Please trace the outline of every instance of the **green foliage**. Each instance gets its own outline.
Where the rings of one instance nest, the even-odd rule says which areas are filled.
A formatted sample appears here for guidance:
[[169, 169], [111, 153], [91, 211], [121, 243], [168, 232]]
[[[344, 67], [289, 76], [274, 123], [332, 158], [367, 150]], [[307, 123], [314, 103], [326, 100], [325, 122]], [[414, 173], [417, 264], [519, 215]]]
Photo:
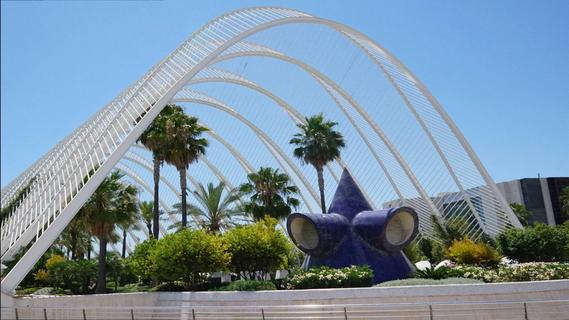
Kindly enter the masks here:
[[227, 251], [227, 246], [221, 237], [217, 235], [207, 233], [201, 230], [194, 231], [189, 229], [185, 229], [175, 234], [171, 234], [158, 241], [155, 245], [150, 248], [150, 262], [153, 267], [151, 269], [152, 277], [159, 281], [169, 282], [180, 281], [188, 287], [206, 281], [208, 272], [227, 270], [231, 256]]
[[447, 220], [443, 226], [434, 214], [431, 217], [436, 235], [443, 243], [444, 247], [448, 247], [456, 240], [461, 240], [465, 236], [464, 231], [468, 225], [468, 223], [465, 219], [458, 217], [451, 220]]
[[271, 290], [277, 290], [275, 284], [269, 281], [249, 280], [238, 280], [226, 285], [215, 289], [215, 291], [250, 291]]
[[152, 238], [136, 245], [134, 252], [129, 256], [129, 260], [130, 266], [134, 274], [138, 277], [139, 281], [146, 284], [150, 282], [152, 277], [154, 273], [154, 265], [150, 257], [150, 253], [158, 241]]
[[423, 253], [420, 246], [418, 241], [414, 240], [406, 246], [403, 250], [405, 254], [410, 261], [414, 263], [427, 259], [427, 258]]
[[450, 268], [445, 266], [441, 266], [437, 268], [434, 267], [426, 268], [423, 270], [416, 270], [413, 274], [415, 278], [430, 279], [437, 280], [444, 279], [457, 276], [457, 272]]
[[290, 275], [285, 280], [285, 288], [290, 289], [334, 288], [363, 287], [368, 287], [372, 285], [373, 277], [373, 270], [368, 266], [353, 266], [339, 269], [334, 269], [327, 267], [321, 267], [311, 268], [307, 270], [297, 270]]
[[228, 231], [224, 237], [228, 247], [228, 251], [231, 255], [230, 269], [239, 275], [241, 279], [265, 279], [265, 276], [275, 273], [277, 270], [287, 268], [292, 248], [291, 244], [283, 233], [276, 229], [276, 220], [269, 217], [264, 217], [266, 218], [254, 224], [237, 227]]
[[527, 281], [558, 280], [556, 279], [569, 279], [569, 264], [565, 263], [553, 263], [536, 262], [532, 263], [525, 263], [508, 266], [501, 266], [495, 269], [471, 266], [458, 266], [454, 269], [460, 273], [462, 277], [476, 279], [486, 282], [504, 282]]
[[532, 217], [532, 213], [523, 205], [517, 203], [513, 203], [509, 205], [513, 211], [520, 222], [523, 226], [527, 226], [529, 225], [529, 221]]
[[300, 132], [295, 134], [289, 143], [295, 145], [294, 156], [302, 161], [303, 163], [312, 165], [317, 170], [318, 183], [321, 199], [321, 205], [322, 213], [326, 213], [326, 206], [325, 202], [323, 169], [326, 164], [335, 159], [340, 157], [340, 150], [345, 147], [345, 142], [341, 133], [335, 130], [338, 123], [333, 121], [329, 121], [325, 119], [322, 113], [310, 117], [306, 117], [304, 123], [296, 124]]
[[74, 294], [83, 294], [90, 293], [95, 281], [97, 277], [97, 265], [95, 260], [66, 260], [63, 256], [54, 255], [45, 263], [46, 271], [42, 270], [36, 272], [36, 277], [45, 273], [48, 276], [42, 280], [50, 284], [51, 286], [69, 290]]
[[[200, 183], [195, 191], [193, 191], [194, 197], [198, 201], [198, 206], [194, 205], [188, 205], [188, 213], [193, 216], [198, 223], [200, 227], [209, 232], [218, 232], [228, 229], [234, 225], [232, 218], [242, 214], [235, 205], [241, 196], [239, 190], [233, 189], [226, 193], [226, 186], [224, 182], [220, 182], [216, 187], [211, 182], [205, 187]], [[173, 206], [181, 213], [181, 205], [177, 204]]]
[[437, 285], [460, 284], [480, 284], [485, 282], [479, 280], [467, 278], [453, 277], [437, 280], [431, 279], [415, 278], [396, 280], [384, 282], [374, 286], [377, 287], [390, 287], [405, 286], [428, 285]]
[[501, 257], [497, 251], [484, 243], [476, 243], [468, 238], [464, 238], [460, 240], [454, 240], [446, 252], [449, 259], [459, 264], [478, 265], [495, 265], [499, 263], [501, 259]]
[[295, 197], [299, 192], [298, 188], [291, 184], [290, 178], [284, 173], [280, 173], [278, 169], [261, 167], [258, 172], [252, 173], [248, 175], [248, 182], [241, 185], [239, 188], [242, 193], [250, 196], [250, 201], [244, 204], [243, 210], [252, 215], [255, 220], [262, 220], [265, 214], [278, 220], [286, 218], [292, 212], [292, 208], [296, 208], [300, 204], [299, 200]]
[[439, 243], [427, 238], [422, 238], [417, 244], [423, 256], [432, 263], [440, 262], [444, 259], [446, 247], [441, 243]]
[[541, 224], [535, 224], [534, 226], [521, 229], [509, 229], [497, 236], [497, 241], [500, 249], [503, 254], [510, 258], [523, 262], [539, 261], [544, 262], [561, 262], [569, 260], [569, 225], [553, 226]]
[[0, 210], [0, 221], [4, 222], [10, 215], [27, 196], [30, 190], [32, 185], [35, 181], [37, 179], [37, 175], [30, 179], [28, 183], [18, 191], [15, 197], [3, 207]]

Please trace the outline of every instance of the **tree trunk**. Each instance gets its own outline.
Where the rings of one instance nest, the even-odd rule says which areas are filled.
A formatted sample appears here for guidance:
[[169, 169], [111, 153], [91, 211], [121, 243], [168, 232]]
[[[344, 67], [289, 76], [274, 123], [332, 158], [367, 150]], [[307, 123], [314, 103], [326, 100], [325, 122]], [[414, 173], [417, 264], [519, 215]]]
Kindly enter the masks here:
[[326, 212], [325, 196], [324, 189], [324, 185], [323, 168], [321, 167], [316, 167], [318, 179], [318, 183], [320, 194], [320, 198], [322, 213], [325, 214]]
[[152, 224], [153, 223], [148, 222], [150, 223], [146, 223], [146, 225], [148, 229], [148, 234], [149, 238], [152, 238], [153, 237]]
[[154, 156], [154, 190], [153, 221], [153, 235], [154, 239], [158, 240], [159, 236], [159, 192], [160, 170], [160, 159]]
[[187, 169], [184, 167], [179, 170], [180, 177], [181, 197], [182, 222], [182, 227], [185, 228], [187, 227], [187, 191], [186, 187], [187, 183], [186, 175]]
[[77, 237], [77, 232], [71, 232], [71, 260], [75, 260], [77, 257], [77, 253], [76, 255], [77, 249], [77, 241], [78, 235]]
[[123, 232], [122, 247], [122, 253], [121, 255], [123, 259], [126, 257], [126, 253], [127, 235], [127, 229], [125, 228], [123, 228]]
[[98, 275], [96, 289], [96, 294], [106, 293], [106, 259], [107, 243], [107, 239], [102, 238], [98, 240], [100, 245], [98, 260], [99, 267], [98, 270]]
[[[88, 247], [87, 250], [87, 260], [90, 260], [91, 258], [91, 243], [89, 243]], [[89, 242], [92, 240], [90, 239], [89, 239]]]

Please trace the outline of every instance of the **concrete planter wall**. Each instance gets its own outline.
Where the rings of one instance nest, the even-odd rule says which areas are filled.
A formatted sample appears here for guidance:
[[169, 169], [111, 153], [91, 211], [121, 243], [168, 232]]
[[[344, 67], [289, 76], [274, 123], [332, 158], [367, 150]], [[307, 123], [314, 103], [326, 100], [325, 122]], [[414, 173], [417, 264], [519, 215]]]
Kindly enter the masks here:
[[[507, 308], [495, 308], [492, 314], [498, 317], [511, 312], [523, 312], [523, 302], [533, 302], [528, 313], [542, 316], [538, 319], [564, 319], [556, 316], [549, 317], [543, 312], [551, 312], [552, 305], [536, 303], [542, 301], [568, 301], [554, 306], [558, 313], [569, 315], [569, 280], [557, 280], [553, 281], [485, 284], [424, 286], [381, 288], [316, 289], [310, 290], [242, 292], [162, 292], [74, 296], [19, 297], [11, 299], [2, 295], [3, 319], [10, 319], [9, 308], [19, 308], [21, 313], [28, 308], [36, 308], [41, 311], [45, 308], [49, 319], [65, 319], [61, 310], [68, 308], [85, 309], [108, 308], [147, 308], [154, 307], [178, 310], [196, 308], [202, 310], [219, 309], [241, 307], [248, 310], [252, 307], [261, 308], [277, 308], [277, 306], [288, 306], [288, 310], [294, 310], [294, 306], [319, 305], [323, 311], [327, 306], [342, 306], [365, 305], [375, 306], [390, 305], [392, 309], [398, 305], [402, 313], [411, 316], [409, 308], [419, 306], [432, 309], [431, 312], [437, 312], [437, 308], [443, 310], [441, 306], [451, 304], [467, 310], [473, 310], [482, 305], [501, 303], [512, 303], [511, 311]], [[442, 310], [438, 316], [445, 316]]]

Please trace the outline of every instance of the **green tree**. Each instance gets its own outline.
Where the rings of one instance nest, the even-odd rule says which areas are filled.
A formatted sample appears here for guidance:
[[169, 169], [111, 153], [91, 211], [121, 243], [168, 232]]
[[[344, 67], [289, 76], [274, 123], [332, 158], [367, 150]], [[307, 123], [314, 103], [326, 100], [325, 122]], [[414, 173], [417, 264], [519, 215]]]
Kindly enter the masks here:
[[131, 185], [123, 187], [117, 198], [117, 210], [121, 211], [127, 216], [131, 219], [126, 219], [122, 221], [118, 222], [118, 224], [122, 231], [122, 248], [121, 257], [124, 259], [126, 255], [127, 231], [132, 228], [137, 230], [136, 223], [139, 219], [139, 215], [140, 215], [138, 199], [137, 198], [138, 192], [137, 188]]
[[563, 262], [569, 260], [569, 224], [556, 226], [553, 226], [537, 223], [535, 225], [521, 229], [509, 229], [498, 235], [497, 240], [500, 249], [503, 254], [508, 257], [523, 262], [531, 262], [535, 261], [544, 262]]
[[123, 175], [116, 171], [104, 179], [83, 207], [85, 211], [85, 219], [91, 234], [98, 238], [99, 242], [99, 267], [96, 293], [104, 293], [106, 290], [106, 263], [107, 243], [118, 238], [115, 232], [116, 226], [122, 224], [134, 221], [136, 218], [130, 210], [121, 210], [123, 205], [122, 201], [126, 198], [136, 201], [136, 197], [130, 197], [133, 187], [121, 181]]
[[277, 270], [287, 268], [292, 247], [286, 236], [280, 231], [276, 229], [277, 219], [266, 217], [254, 224], [243, 226], [239, 226], [228, 231], [224, 237], [228, 245], [228, 250], [231, 255], [231, 262], [230, 267], [232, 271], [238, 274], [240, 278], [250, 280], [255, 279], [260, 280], [264, 280], [267, 275], [273, 276]]
[[527, 226], [529, 225], [529, 221], [532, 217], [532, 213], [523, 205], [517, 203], [513, 203], [509, 205], [513, 211], [520, 222], [523, 226]]
[[299, 200], [293, 196], [299, 193], [298, 188], [290, 183], [290, 178], [286, 174], [280, 173], [278, 169], [274, 169], [269, 167], [261, 167], [259, 171], [248, 175], [248, 182], [241, 185], [240, 190], [243, 194], [250, 195], [250, 201], [244, 205], [244, 210], [252, 215], [254, 219], [259, 220], [267, 215], [278, 220], [285, 218], [290, 214], [293, 208], [297, 208], [299, 204]]
[[[233, 225], [232, 218], [240, 214], [240, 211], [236, 204], [240, 199], [240, 194], [238, 190], [234, 189], [225, 193], [226, 184], [221, 181], [216, 187], [211, 183], [207, 184], [207, 189], [201, 184], [199, 184], [197, 190], [193, 191], [195, 198], [200, 206], [190, 205], [188, 213], [194, 217], [202, 228], [208, 232], [212, 233], [216, 233]], [[181, 209], [180, 203], [173, 206], [178, 209]]]
[[154, 212], [153, 214], [154, 203], [151, 201], [140, 201], [139, 204], [140, 215], [141, 219], [147, 228], [149, 237], [152, 238], [153, 236], [152, 224], [153, 220]]
[[227, 251], [227, 246], [221, 237], [215, 234], [209, 234], [202, 230], [182, 229], [180, 232], [168, 235], [156, 243], [150, 250], [150, 258], [152, 265], [153, 277], [159, 281], [173, 282], [178, 281], [182, 281], [187, 288], [205, 281], [208, 273], [213, 272], [226, 270], [230, 261], [230, 255]]
[[59, 244], [66, 248], [71, 255], [71, 260], [82, 259], [86, 255], [88, 250], [90, 249], [91, 235], [87, 227], [84, 215], [86, 214], [82, 208], [70, 222], [62, 233], [58, 241]]
[[164, 161], [176, 167], [179, 173], [180, 178], [181, 200], [182, 227], [186, 228], [187, 224], [187, 171], [190, 164], [196, 162], [200, 156], [204, 154], [209, 142], [200, 136], [209, 129], [199, 125], [197, 118], [188, 116], [184, 113], [182, 108], [178, 106], [171, 106], [174, 108], [180, 108], [182, 112], [175, 112], [168, 116], [166, 123], [166, 134], [169, 139], [165, 153]]
[[136, 246], [134, 252], [129, 256], [130, 260], [131, 267], [134, 273], [139, 279], [139, 281], [146, 284], [150, 282], [152, 278], [155, 273], [155, 267], [151, 259], [150, 254], [157, 242], [157, 240], [151, 238], [137, 245]]
[[158, 205], [159, 203], [159, 193], [160, 169], [164, 161], [165, 155], [168, 145], [170, 139], [167, 133], [166, 124], [168, 117], [172, 114], [178, 112], [183, 112], [180, 107], [171, 105], [166, 105], [160, 113], [151, 124], [139, 138], [139, 141], [148, 149], [153, 153], [153, 167], [154, 192], [153, 225], [152, 223], [153, 230], [152, 234], [155, 239], [159, 239], [159, 217], [160, 213]]
[[316, 169], [320, 194], [322, 213], [326, 213], [326, 206], [324, 188], [324, 183], [323, 168], [329, 162], [339, 157], [341, 149], [345, 147], [345, 143], [342, 134], [333, 128], [339, 123], [325, 120], [323, 114], [319, 114], [311, 117], [306, 117], [306, 123], [296, 125], [300, 130], [289, 142], [297, 147], [294, 150], [294, 156], [300, 159], [306, 164], [311, 164]]
[[559, 199], [561, 203], [561, 207], [562, 211], [565, 215], [566, 220], [568, 220], [569, 222], [569, 186], [563, 188], [560, 195]]

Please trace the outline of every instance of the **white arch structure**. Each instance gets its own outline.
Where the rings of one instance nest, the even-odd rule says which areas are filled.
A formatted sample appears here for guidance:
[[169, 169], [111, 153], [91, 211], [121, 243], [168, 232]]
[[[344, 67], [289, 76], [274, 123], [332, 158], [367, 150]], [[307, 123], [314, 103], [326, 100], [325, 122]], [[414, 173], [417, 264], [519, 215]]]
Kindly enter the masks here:
[[[468, 222], [463, 232], [475, 238], [484, 233], [494, 235], [507, 228], [521, 225], [497, 189], [493, 181], [467, 141], [440, 104], [421, 82], [396, 58], [384, 48], [363, 34], [345, 25], [290, 9], [267, 7], [234, 10], [213, 20], [194, 33], [179, 47], [58, 144], [2, 190], [1, 198], [2, 208], [12, 204], [13, 210], [2, 222], [0, 234], [2, 262], [9, 260], [22, 248], [31, 245], [7, 276], [2, 279], [2, 289], [10, 291], [14, 289], [58, 236], [105, 177], [116, 167], [126, 172], [132, 179], [149, 188], [124, 162], [118, 163], [166, 104], [172, 102], [189, 102], [216, 108], [230, 114], [252, 130], [290, 177], [307, 191], [302, 196], [307, 205], [318, 203], [319, 197], [314, 190], [314, 184], [284, 150], [253, 122], [215, 98], [199, 94], [192, 87], [203, 82], [216, 82], [247, 87], [270, 98], [283, 108], [294, 122], [303, 122], [303, 115], [274, 93], [245, 78], [220, 69], [212, 65], [244, 57], [261, 57], [280, 60], [302, 70], [318, 83], [357, 134], [358, 140], [369, 154], [357, 155], [374, 159], [363, 169], [381, 172], [395, 195], [394, 199], [376, 199], [371, 195], [367, 196], [377, 206], [387, 203], [413, 205], [420, 214], [420, 229], [423, 236], [433, 237], [431, 214], [442, 221], [463, 218]], [[338, 83], [310, 64], [269, 47], [250, 42], [249, 37], [280, 26], [307, 24], [328, 28], [343, 37], [376, 67], [378, 75], [386, 79], [403, 103], [402, 112], [408, 112], [422, 135], [444, 170], [432, 174], [427, 181], [417, 175], [417, 167], [404, 156], [401, 150], [414, 147], [394, 138], [368, 111], [370, 106], [363, 105]], [[254, 170], [249, 160], [230, 143], [212, 130], [209, 135], [226, 148], [247, 174]], [[452, 182], [454, 192], [435, 194], [431, 185], [442, 178]], [[218, 179], [232, 185], [223, 168], [208, 159], [203, 160]], [[338, 159], [337, 163], [328, 169], [335, 180], [342, 165], [356, 171], [346, 159]], [[128, 158], [148, 168], [147, 164], [130, 152]], [[173, 188], [177, 184], [163, 179], [164, 183]], [[406, 186], [412, 186], [413, 192], [406, 191]], [[364, 178], [356, 173], [355, 179]]]

